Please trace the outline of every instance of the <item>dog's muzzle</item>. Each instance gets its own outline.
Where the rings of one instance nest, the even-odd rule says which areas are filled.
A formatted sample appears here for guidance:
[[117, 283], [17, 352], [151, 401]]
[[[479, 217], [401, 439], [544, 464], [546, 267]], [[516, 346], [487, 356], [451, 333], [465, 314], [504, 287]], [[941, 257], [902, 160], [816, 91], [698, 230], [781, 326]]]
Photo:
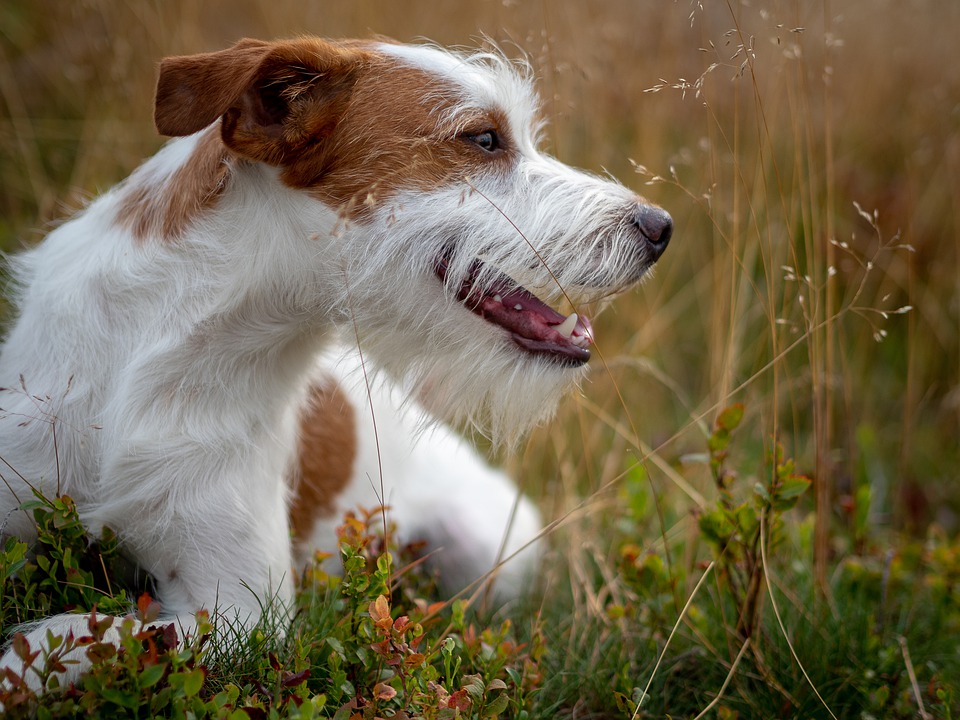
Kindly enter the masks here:
[[[575, 313], [566, 316], [558, 312], [504, 274], [490, 271], [480, 259], [474, 259], [459, 286], [449, 288], [465, 307], [488, 322], [504, 329], [515, 344], [533, 355], [544, 357], [564, 366], [577, 367], [587, 362], [591, 355], [589, 347], [593, 342], [592, 325], [586, 316]], [[672, 236], [673, 226], [671, 215], [660, 208], [637, 203], [629, 212], [627, 224], [646, 259], [636, 276], [637, 281], [664, 252]], [[447, 285], [452, 250], [448, 249], [435, 262], [435, 274]], [[481, 283], [479, 277], [490, 278], [494, 278]]]

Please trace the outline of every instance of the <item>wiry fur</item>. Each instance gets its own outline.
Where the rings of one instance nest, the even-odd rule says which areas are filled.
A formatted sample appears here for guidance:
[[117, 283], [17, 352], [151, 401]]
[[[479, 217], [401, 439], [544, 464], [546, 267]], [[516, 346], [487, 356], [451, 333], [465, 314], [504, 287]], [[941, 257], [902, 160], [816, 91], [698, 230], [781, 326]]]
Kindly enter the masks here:
[[[637, 282], [658, 255], [637, 218], [646, 206], [624, 186], [571, 169], [536, 150], [535, 100], [527, 78], [497, 55], [454, 55], [435, 48], [304, 39], [279, 43], [247, 41], [221, 53], [172, 59], [162, 66], [157, 102], [158, 128], [179, 135], [121, 184], [11, 263], [19, 315], [0, 353], [0, 451], [9, 467], [0, 496], [3, 533], [31, 537], [31, 521], [17, 509], [33, 488], [72, 495], [87, 527], [112, 526], [136, 561], [156, 579], [165, 616], [188, 628], [193, 611], [216, 604], [248, 621], [257, 618], [263, 597], [290, 598], [289, 475], [297, 442], [297, 420], [316, 358], [339, 328], [434, 414], [459, 423], [471, 423], [503, 440], [550, 414], [559, 396], [578, 382], [583, 370], [519, 348], [505, 331], [468, 310], [454, 295], [476, 258], [486, 263], [475, 284], [485, 286], [504, 274], [550, 303], [565, 295], [574, 305], [611, 296]], [[504, 151], [486, 153], [469, 138], [491, 126], [503, 137]], [[48, 626], [83, 634], [86, 620], [62, 616]], [[439, 256], [450, 259], [446, 284], [434, 274]]]
[[335, 346], [322, 355], [314, 376], [333, 380], [342, 391], [340, 401], [350, 405], [357, 445], [350, 481], [332, 500], [329, 513], [314, 520], [312, 527], [295, 542], [296, 565], [302, 566], [316, 549], [332, 555], [325, 563], [328, 572], [339, 572], [335, 531], [346, 511], [384, 506], [388, 523], [395, 524], [397, 544], [423, 543], [428, 567], [436, 572], [442, 589], [451, 596], [464, 590], [496, 569], [490, 588], [492, 596], [500, 605], [520, 597], [536, 575], [542, 553], [543, 520], [537, 508], [503, 472], [488, 465], [467, 442], [430, 416], [393, 383], [371, 380], [371, 365], [348, 346]]

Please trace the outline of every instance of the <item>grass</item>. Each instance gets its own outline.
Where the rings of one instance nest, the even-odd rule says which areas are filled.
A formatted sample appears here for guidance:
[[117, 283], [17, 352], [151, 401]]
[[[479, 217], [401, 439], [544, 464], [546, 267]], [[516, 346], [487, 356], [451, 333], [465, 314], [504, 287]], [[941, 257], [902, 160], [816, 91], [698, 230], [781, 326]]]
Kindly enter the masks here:
[[[378, 515], [347, 518], [340, 532], [343, 579], [309, 568], [300, 579], [293, 611], [269, 610], [251, 633], [221, 617], [214, 626], [201, 616], [197, 633], [180, 644], [174, 625], [143, 630], [138, 621], [155, 621], [158, 607], [145, 592], [136, 600], [94, 572], [117, 558], [117, 545], [110, 535], [92, 549], [68, 498], [30, 502], [40, 532], [35, 555], [25, 556], [26, 544], [10, 538], [0, 559], [3, 627], [77, 607], [121, 614], [134, 605], [134, 618], [122, 622], [119, 643], [103, 638], [107, 625], [91, 614], [88, 637], [66, 638], [45, 658], [14, 634], [13, 648], [45, 683], [42, 666], [67, 663], [70, 648], [87, 655], [93, 667], [77, 684], [39, 699], [26, 683], [8, 671], [9, 690], [0, 690], [8, 717], [153, 716], [212, 718], [270, 717], [405, 718], [704, 717], [886, 717], [951, 717], [956, 708], [960, 659], [953, 639], [960, 626], [960, 608], [953, 599], [960, 576], [960, 542], [902, 542], [897, 553], [879, 548], [850, 555], [833, 569], [826, 603], [811, 562], [786, 557], [812, 557], [812, 531], [793, 525], [791, 515], [811, 484], [779, 449], [768, 459], [769, 471], [749, 489], [737, 475], [732, 439], [745, 413], [737, 404], [721, 413], [708, 441], [706, 457], [719, 498], [700, 514], [687, 540], [657, 549], [640, 548], [650, 510], [642, 477], [625, 484], [625, 512], [611, 529], [613, 557], [579, 554], [554, 570], [567, 575], [545, 593], [539, 607], [514, 608], [514, 622], [467, 610], [465, 602], [431, 602], [431, 581], [401, 560], [405, 556], [370, 529], [381, 527]], [[670, 552], [703, 558], [692, 565], [678, 567]]]
[[[619, 299], [595, 322], [600, 343], [589, 385], [515, 455], [501, 459], [560, 524], [551, 534], [556, 558], [545, 570], [542, 602], [515, 615], [509, 641], [490, 638], [489, 647], [541, 638], [538, 690], [519, 696], [507, 667], [490, 676], [465, 655], [461, 666], [506, 685], [512, 716], [615, 717], [906, 717], [956, 714], [959, 546], [960, 313], [958, 309], [960, 146], [955, 98], [960, 97], [960, 68], [949, 55], [960, 6], [927, 0], [910, 3], [659, 2], [541, 3], [303, 3], [238, 1], [226, 3], [5, 3], [0, 11], [0, 245], [6, 249], [31, 240], [97, 190], [112, 185], [159, 145], [150, 128], [153, 63], [162, 55], [224, 46], [240, 35], [386, 35], [470, 44], [479, 33], [526, 50], [538, 72], [551, 151], [567, 162], [616, 175], [666, 207], [677, 221], [675, 239], [654, 277], [636, 294]], [[188, 702], [214, 703], [221, 692], [285, 713], [296, 705], [288, 696], [327, 694], [321, 715], [337, 704], [326, 686], [335, 671], [316, 656], [324, 636], [349, 640], [339, 588], [305, 595], [303, 646], [227, 643], [243, 659], [236, 677], [207, 676]], [[753, 485], [773, 483], [778, 445], [812, 483], [794, 508], [764, 517]], [[722, 465], [730, 475], [719, 484], [708, 444], [726, 407], [745, 407]], [[31, 608], [45, 614], [54, 581], [35, 588]], [[414, 614], [417, 584], [390, 607]], [[772, 524], [739, 526], [746, 506]], [[283, 686], [308, 666], [314, 674], [302, 688]], [[187, 659], [164, 676], [194, 673]], [[375, 632], [368, 605], [353, 608]]]
[[[157, 716], [209, 718], [288, 717], [497, 717], [512, 709], [521, 716], [540, 677], [536, 664], [543, 649], [536, 631], [520, 645], [509, 621], [477, 627], [462, 602], [429, 604], [421, 599], [430, 589], [410, 566], [397, 572], [391, 565], [394, 556], [370, 528], [379, 525], [379, 516], [347, 517], [340, 531], [344, 577], [329, 577], [317, 567], [308, 568], [298, 582], [295, 607], [280, 611], [265, 601], [265, 615], [251, 631], [225, 616], [199, 615], [195, 635], [180, 638], [175, 625], [144, 626], [157, 620], [159, 605], [145, 592], [134, 603], [125, 590], [94, 582], [95, 569], [107, 566], [117, 549], [111, 535], [92, 552], [69, 499], [38, 499], [28, 505], [38, 523], [37, 553], [25, 556], [26, 544], [10, 538], [0, 559], [4, 628], [75, 608], [125, 614], [130, 606], [136, 609], [120, 623], [118, 642], [105, 636], [114, 619], [90, 613], [87, 635], [56, 639], [48, 652], [31, 647], [22, 634], [12, 635], [12, 646], [25, 665], [23, 672], [6, 671], [0, 699], [8, 717]], [[92, 665], [79, 682], [63, 689], [47, 668], [62, 669], [84, 655]], [[37, 680], [51, 691], [41, 699], [34, 691]], [[396, 608], [404, 600], [412, 601], [406, 614]]]
[[[950, 593], [957, 545], [941, 538], [924, 543], [904, 540], [894, 548], [872, 545], [832, 566], [825, 593], [814, 575], [812, 522], [798, 521], [797, 512], [813, 509], [806, 495], [807, 479], [795, 475], [792, 460], [774, 456], [752, 489], [735, 471], [740, 453], [716, 442], [725, 430], [721, 422], [711, 436], [709, 457], [719, 495], [686, 530], [661, 547], [641, 545], [653, 512], [647, 500], [633, 497], [646, 487], [641, 477], [626, 481], [621, 502], [628, 509], [606, 536], [616, 538], [609, 556], [592, 555], [595, 595], [589, 601], [567, 598], [569, 615], [547, 623], [547, 647], [561, 652], [547, 653], [546, 681], [538, 697], [545, 704], [543, 717], [901, 717], [915, 717], [920, 707], [932, 717], [951, 717], [955, 704], [959, 657], [949, 629], [960, 620], [960, 610]], [[572, 577], [569, 587], [582, 586], [581, 578]]]

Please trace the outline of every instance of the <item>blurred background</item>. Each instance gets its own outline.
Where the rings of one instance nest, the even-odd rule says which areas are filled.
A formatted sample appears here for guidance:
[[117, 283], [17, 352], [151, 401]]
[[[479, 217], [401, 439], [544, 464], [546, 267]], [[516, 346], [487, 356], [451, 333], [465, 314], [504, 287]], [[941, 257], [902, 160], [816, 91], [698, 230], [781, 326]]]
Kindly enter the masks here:
[[[217, 50], [244, 36], [274, 38], [305, 33], [333, 37], [385, 35], [407, 43], [425, 38], [447, 45], [476, 46], [490, 40], [533, 63], [547, 121], [546, 149], [567, 163], [615, 176], [671, 212], [676, 225], [673, 243], [651, 280], [597, 317], [598, 350], [582, 394], [563, 403], [557, 422], [535, 432], [518, 453], [502, 459], [552, 517], [604, 517], [629, 499], [640, 515], [657, 501], [660, 531], [678, 527], [715, 492], [704, 458], [706, 434], [720, 408], [744, 402], [747, 420], [739, 432], [741, 473], [759, 472], [776, 438], [814, 481], [816, 496], [800, 508], [822, 528], [855, 523], [922, 533], [933, 523], [953, 533], [960, 509], [960, 225], [960, 67], [955, 52], [960, 3], [931, 0], [849, 0], [842, 2], [607, 0], [566, 2], [351, 0], [108, 1], [6, 0], [0, 6], [0, 246], [7, 251], [38, 240], [49, 227], [119, 180], [162, 144], [151, 123], [156, 62], [165, 55]], [[820, 551], [837, 551], [824, 532]]]

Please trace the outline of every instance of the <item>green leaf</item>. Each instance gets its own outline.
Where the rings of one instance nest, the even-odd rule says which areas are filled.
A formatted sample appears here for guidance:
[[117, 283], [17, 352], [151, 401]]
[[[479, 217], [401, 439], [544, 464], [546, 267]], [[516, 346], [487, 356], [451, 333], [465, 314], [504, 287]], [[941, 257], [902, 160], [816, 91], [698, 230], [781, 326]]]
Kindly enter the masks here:
[[235, 684], [229, 684], [214, 697], [212, 701], [217, 708], [220, 709], [235, 705], [240, 693], [239, 689]]
[[744, 415], [744, 403], [736, 403], [723, 410], [718, 417], [716, 423], [717, 428], [725, 430], [729, 432], [737, 428], [740, 424]]
[[739, 507], [735, 511], [737, 523], [741, 535], [748, 536], [756, 529], [758, 522], [756, 508], [749, 504], [744, 504]]
[[466, 675], [464, 678], [463, 688], [475, 701], [482, 701], [484, 692], [484, 685], [482, 679], [479, 675]]
[[155, 664], [146, 667], [139, 675], [139, 683], [141, 688], [148, 688], [154, 685], [163, 677], [166, 667], [164, 664]]
[[734, 532], [735, 528], [726, 513], [720, 508], [714, 508], [699, 517], [699, 527], [705, 538], [720, 545], [726, 544]]
[[730, 437], [729, 431], [721, 428], [715, 431], [708, 439], [708, 447], [712, 456], [718, 455], [725, 451], [729, 445]]
[[135, 710], [139, 707], [139, 697], [131, 692], [126, 692], [116, 689], [108, 687], [103, 687], [100, 692], [103, 699], [114, 704], [128, 709]]
[[304, 703], [301, 707], [302, 713], [306, 717], [304, 709], [310, 707], [310, 717], [316, 715], [316, 711], [322, 711], [326, 706], [327, 698], [325, 694], [319, 694], [311, 697], [309, 702]]
[[333, 651], [342, 658], [346, 660], [346, 654], [345, 649], [341, 642], [337, 639], [329, 636], [324, 639], [325, 643], [330, 646]]
[[777, 496], [782, 499], [787, 499], [798, 498], [808, 489], [811, 484], [811, 480], [801, 476], [793, 476], [784, 482], [777, 492]]
[[169, 680], [171, 686], [180, 688], [187, 697], [192, 697], [199, 693], [205, 678], [205, 673], [202, 667], [194, 670], [171, 674]]
[[777, 477], [781, 480], [787, 479], [793, 476], [795, 468], [795, 463], [791, 458], [780, 464], [777, 465]]
[[465, 603], [459, 599], [453, 602], [451, 610], [451, 619], [452, 625], [456, 628], [461, 628], [464, 626], [465, 618]]
[[632, 519], [641, 520], [647, 516], [650, 496], [646, 467], [639, 463], [630, 466], [624, 485], [626, 497], [626, 504]]
[[508, 694], [502, 693], [488, 704], [484, 711], [484, 717], [490, 717], [497, 716], [504, 712], [508, 706], [509, 702]]
[[800, 476], [791, 476], [783, 482], [776, 491], [772, 505], [775, 510], [780, 511], [785, 511], [794, 507], [802, 494], [807, 490], [811, 483], [810, 479]]
[[54, 527], [61, 531], [73, 528], [77, 523], [77, 518], [73, 513], [72, 508], [64, 508], [57, 512], [53, 516], [53, 521]]
[[643, 706], [649, 700], [649, 695], [638, 687], [634, 687], [630, 698], [624, 694], [619, 692], [615, 693], [615, 698], [618, 708], [632, 717], [634, 716], [638, 708]]
[[635, 707], [629, 698], [624, 693], [614, 691], [614, 698], [619, 711], [631, 715], [634, 713]]
[[855, 495], [855, 526], [857, 531], [861, 533], [865, 532], [867, 528], [872, 498], [872, 488], [867, 484], [863, 484], [857, 488]]
[[63, 643], [64, 637], [56, 634], [49, 628], [46, 633], [46, 643], [48, 652], [53, 652]]

